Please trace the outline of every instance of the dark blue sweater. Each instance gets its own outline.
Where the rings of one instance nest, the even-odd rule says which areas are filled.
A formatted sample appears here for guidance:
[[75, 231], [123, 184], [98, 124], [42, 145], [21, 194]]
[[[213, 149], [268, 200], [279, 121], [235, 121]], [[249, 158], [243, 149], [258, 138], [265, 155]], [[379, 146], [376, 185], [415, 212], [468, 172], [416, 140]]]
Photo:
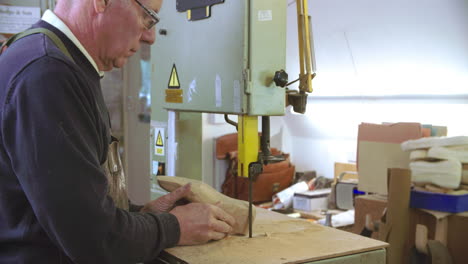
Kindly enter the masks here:
[[88, 60], [64, 34], [46, 22], [40, 21], [34, 27], [45, 27], [57, 34], [67, 47], [75, 62], [66, 57], [44, 34], [36, 34], [18, 40], [0, 56], [0, 263], [134, 263], [154, 259], [163, 248], [175, 246], [180, 236], [179, 224], [173, 214], [132, 213], [116, 208], [110, 197], [106, 195], [108, 184], [101, 164], [105, 161], [110, 140], [107, 110], [103, 98], [100, 85], [100, 77]]

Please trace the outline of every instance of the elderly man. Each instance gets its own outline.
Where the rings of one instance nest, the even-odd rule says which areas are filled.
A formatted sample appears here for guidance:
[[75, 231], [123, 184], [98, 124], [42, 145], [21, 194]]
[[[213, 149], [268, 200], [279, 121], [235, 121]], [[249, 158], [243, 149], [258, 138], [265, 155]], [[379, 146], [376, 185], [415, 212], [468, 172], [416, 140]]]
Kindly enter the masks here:
[[42, 29], [39, 33], [26, 36], [10, 44], [0, 57], [0, 263], [133, 263], [151, 260], [163, 249], [177, 245], [191, 245], [224, 238], [230, 232], [234, 223], [233, 218], [217, 206], [195, 203], [173, 208], [174, 202], [190, 193], [190, 186], [185, 186], [148, 204], [139, 213], [117, 208], [115, 199], [109, 195], [109, 183], [103, 165], [108, 159], [109, 145], [112, 141], [110, 133], [108, 113], [104, 103], [99, 82], [103, 72], [116, 67], [122, 67], [130, 56], [138, 50], [142, 41], [151, 44], [155, 41], [154, 25], [159, 21], [157, 15], [163, 0], [59, 0], [54, 12], [47, 10], [43, 17], [33, 28]]

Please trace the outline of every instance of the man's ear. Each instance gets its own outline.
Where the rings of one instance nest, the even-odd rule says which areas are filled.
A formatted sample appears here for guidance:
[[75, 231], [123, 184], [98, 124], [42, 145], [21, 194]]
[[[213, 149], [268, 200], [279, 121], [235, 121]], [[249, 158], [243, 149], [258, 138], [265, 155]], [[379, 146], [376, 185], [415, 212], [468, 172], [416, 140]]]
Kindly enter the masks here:
[[95, 11], [98, 13], [103, 13], [107, 7], [110, 1], [111, 0], [93, 0]]

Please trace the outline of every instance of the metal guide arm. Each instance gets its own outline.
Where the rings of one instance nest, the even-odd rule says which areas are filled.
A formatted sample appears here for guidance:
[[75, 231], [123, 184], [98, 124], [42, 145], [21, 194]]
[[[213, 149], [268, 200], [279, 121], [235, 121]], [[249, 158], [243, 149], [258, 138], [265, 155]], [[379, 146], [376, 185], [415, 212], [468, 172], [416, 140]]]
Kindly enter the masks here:
[[308, 14], [308, 0], [296, 0], [297, 12], [299, 60], [300, 69], [299, 78], [284, 85], [280, 80], [287, 80], [287, 74], [280, 71], [275, 74], [275, 82], [283, 87], [287, 86], [299, 81], [299, 91], [287, 89], [287, 105], [292, 105], [295, 112], [305, 114], [308, 94], [313, 91], [312, 84], [312, 80], [316, 75], [315, 59], [313, 45], [311, 18]]
[[297, 8], [298, 30], [299, 56], [300, 63], [299, 86], [299, 91], [311, 93], [313, 91], [312, 84], [312, 80], [315, 75], [315, 60], [313, 52], [313, 44], [311, 30], [311, 19], [308, 13], [308, 0], [297, 0], [296, 3]]

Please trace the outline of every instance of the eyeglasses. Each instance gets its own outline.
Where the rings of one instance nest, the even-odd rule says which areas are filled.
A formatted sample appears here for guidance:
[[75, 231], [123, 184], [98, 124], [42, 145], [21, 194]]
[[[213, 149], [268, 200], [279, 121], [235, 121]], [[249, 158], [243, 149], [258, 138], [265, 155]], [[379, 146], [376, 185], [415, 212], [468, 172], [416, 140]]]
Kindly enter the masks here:
[[159, 15], [154, 11], [150, 9], [137, 0], [135, 0], [138, 4], [145, 12], [144, 23], [145, 27], [149, 30], [150, 29], [160, 21]]

